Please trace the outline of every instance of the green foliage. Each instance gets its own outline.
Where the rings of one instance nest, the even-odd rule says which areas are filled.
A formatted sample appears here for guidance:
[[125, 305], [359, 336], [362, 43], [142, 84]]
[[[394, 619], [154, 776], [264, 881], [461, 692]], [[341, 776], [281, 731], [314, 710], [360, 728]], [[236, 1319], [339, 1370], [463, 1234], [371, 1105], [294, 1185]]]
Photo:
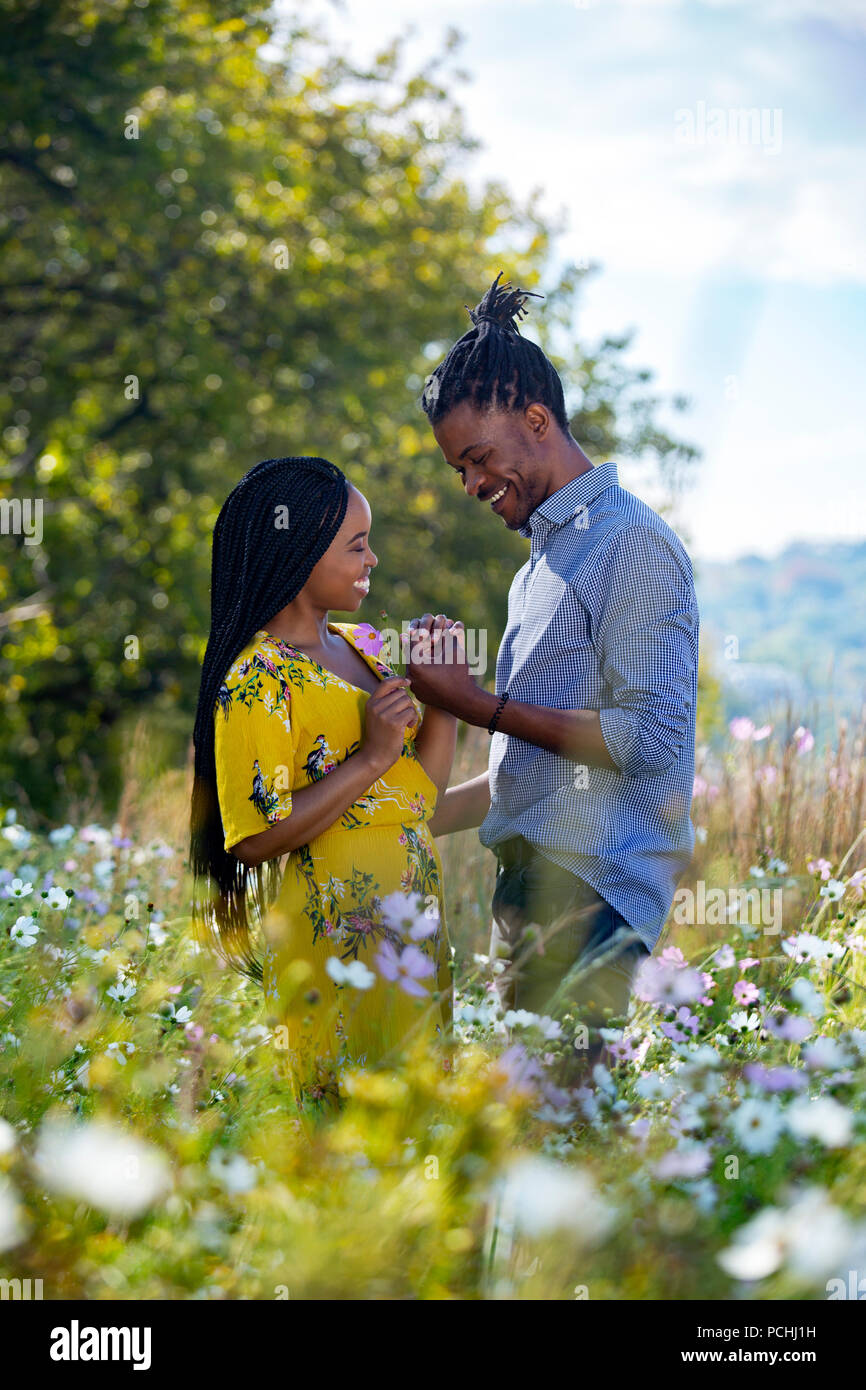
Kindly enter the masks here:
[[[0, 679], [5, 712], [4, 759], [39, 811], [97, 781], [110, 798], [120, 786], [130, 723], [144, 712], [162, 741], [165, 763], [182, 762], [190, 732], [208, 620], [209, 538], [220, 504], [239, 477], [261, 458], [296, 453], [324, 454], [342, 466], [371, 501], [379, 568], [366, 619], [443, 609], [489, 632], [493, 652], [504, 622], [507, 587], [526, 545], [468, 502], [443, 464], [417, 402], [428, 367], [468, 322], [465, 311], [503, 265], [514, 282], [538, 286], [549, 259], [550, 233], [533, 205], [519, 207], [499, 185], [473, 195], [458, 172], [472, 143], [449, 91], [450, 46], [423, 71], [406, 76], [396, 45], [362, 72], [334, 54], [298, 20], [282, 18], [278, 43], [266, 5], [160, 0], [144, 5], [105, 0], [2, 0], [5, 41], [0, 70], [8, 119], [0, 143], [3, 345], [1, 498], [42, 501], [44, 534], [39, 545], [6, 533], [0, 551]], [[607, 342], [590, 354], [570, 348], [561, 360], [575, 403], [576, 433], [597, 457], [621, 448], [654, 454], [671, 475], [693, 455], [654, 427], [645, 376], [623, 366], [621, 343]], [[581, 274], [567, 268], [538, 321], [542, 338], [571, 323]]]

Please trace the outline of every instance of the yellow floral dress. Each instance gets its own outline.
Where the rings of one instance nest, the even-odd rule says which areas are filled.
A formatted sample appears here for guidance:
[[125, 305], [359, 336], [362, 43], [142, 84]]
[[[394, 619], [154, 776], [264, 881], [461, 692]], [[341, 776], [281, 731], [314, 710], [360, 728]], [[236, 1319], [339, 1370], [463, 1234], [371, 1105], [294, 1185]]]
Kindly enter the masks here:
[[[286, 856], [279, 893], [265, 919], [264, 988], [279, 1058], [285, 1062], [287, 1078], [301, 1106], [338, 1100], [340, 1073], [347, 1067], [397, 1061], [401, 1048], [422, 1033], [442, 1042], [445, 1067], [452, 1020], [452, 982], [440, 860], [427, 823], [436, 806], [437, 790], [414, 751], [417, 726], [406, 730], [401, 757], [331, 827]], [[215, 749], [218, 792], [226, 849], [290, 816], [293, 793], [318, 781], [361, 746], [367, 692], [336, 675], [285, 642], [262, 630], [256, 633], [228, 671], [215, 704]], [[378, 634], [366, 624], [328, 623], [330, 631], [342, 634], [382, 680], [396, 673], [376, 657]]]

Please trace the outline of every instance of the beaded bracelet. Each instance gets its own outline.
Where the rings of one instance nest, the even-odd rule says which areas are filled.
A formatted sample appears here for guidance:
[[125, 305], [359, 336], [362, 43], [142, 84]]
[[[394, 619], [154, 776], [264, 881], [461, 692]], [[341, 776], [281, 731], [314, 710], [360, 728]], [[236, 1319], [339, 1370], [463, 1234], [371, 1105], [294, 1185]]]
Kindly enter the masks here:
[[492, 735], [495, 731], [495, 726], [503, 708], [509, 697], [507, 692], [501, 696], [496, 710], [488, 726], [488, 733]]

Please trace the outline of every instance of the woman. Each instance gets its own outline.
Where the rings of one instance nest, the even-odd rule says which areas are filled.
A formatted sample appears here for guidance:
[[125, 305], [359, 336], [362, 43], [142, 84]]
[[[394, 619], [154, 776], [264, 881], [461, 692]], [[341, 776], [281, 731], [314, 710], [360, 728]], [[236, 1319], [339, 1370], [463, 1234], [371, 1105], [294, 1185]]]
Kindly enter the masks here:
[[[213, 535], [211, 630], [203, 665], [195, 734], [195, 769], [191, 821], [191, 861], [195, 877], [193, 918], [199, 938], [209, 939], [232, 965], [263, 983], [278, 1048], [301, 1109], [318, 1111], [339, 1100], [339, 1075], [345, 1067], [392, 1058], [419, 1029], [446, 1043], [452, 1018], [452, 987], [440, 860], [427, 824], [447, 783], [456, 743], [456, 719], [433, 707], [422, 713], [404, 678], [378, 659], [370, 625], [328, 621], [329, 610], [356, 611], [370, 588], [370, 574], [378, 562], [369, 544], [371, 508], [338, 468], [321, 458], [301, 457], [262, 461], [243, 477], [221, 509]], [[450, 622], [441, 616], [421, 637], [428, 657]], [[252, 923], [262, 926], [265, 947], [263, 964], [254, 953]]]

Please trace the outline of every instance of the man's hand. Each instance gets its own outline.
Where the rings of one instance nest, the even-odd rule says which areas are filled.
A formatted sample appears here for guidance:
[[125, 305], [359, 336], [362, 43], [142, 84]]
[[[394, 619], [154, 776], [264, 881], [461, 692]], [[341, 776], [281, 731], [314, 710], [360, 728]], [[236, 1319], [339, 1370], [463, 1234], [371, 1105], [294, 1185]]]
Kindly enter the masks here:
[[407, 672], [413, 693], [423, 703], [441, 708], [461, 717], [480, 689], [470, 674], [466, 659], [463, 624], [452, 620], [441, 614], [434, 616], [429, 613], [411, 621], [406, 638], [409, 647]]

